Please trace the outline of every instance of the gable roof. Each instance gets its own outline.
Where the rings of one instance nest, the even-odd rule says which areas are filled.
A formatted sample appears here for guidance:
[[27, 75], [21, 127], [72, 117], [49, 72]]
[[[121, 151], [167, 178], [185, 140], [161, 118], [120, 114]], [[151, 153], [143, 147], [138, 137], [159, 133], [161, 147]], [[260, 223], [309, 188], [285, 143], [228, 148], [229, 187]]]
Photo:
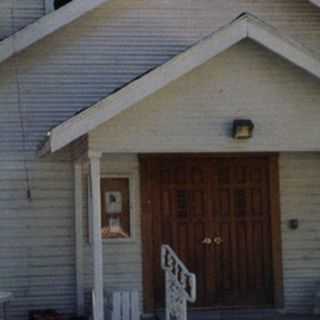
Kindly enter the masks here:
[[313, 75], [320, 78], [320, 57], [314, 53], [309, 51], [297, 42], [284, 36], [277, 30], [251, 14], [245, 13], [240, 16], [233, 21], [197, 43], [190, 48], [175, 57], [159, 67], [141, 76], [99, 102], [64, 122], [50, 131], [48, 140], [42, 148], [40, 153], [53, 152], [58, 150], [124, 111], [167, 85], [192, 70], [234, 45], [245, 39], [251, 39], [284, 58]]
[[66, 25], [72, 22], [78, 18], [106, 2], [111, 0], [74, 0], [57, 10], [56, 10], [42, 17], [38, 20], [5, 39], [0, 42], [0, 63], [17, 53], [25, 49], [33, 44]]

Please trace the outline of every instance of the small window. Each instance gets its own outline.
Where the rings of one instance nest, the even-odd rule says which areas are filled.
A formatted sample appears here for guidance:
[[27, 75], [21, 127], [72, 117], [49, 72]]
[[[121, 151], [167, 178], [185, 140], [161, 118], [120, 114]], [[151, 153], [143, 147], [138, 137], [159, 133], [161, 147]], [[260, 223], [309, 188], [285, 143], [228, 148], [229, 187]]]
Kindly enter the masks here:
[[60, 8], [68, 3], [72, 1], [73, 0], [54, 0], [54, 10], [56, 10]]
[[130, 194], [129, 187], [130, 189], [129, 177], [120, 177], [110, 178], [101, 178], [101, 205], [102, 239], [125, 239], [131, 237], [130, 208]]

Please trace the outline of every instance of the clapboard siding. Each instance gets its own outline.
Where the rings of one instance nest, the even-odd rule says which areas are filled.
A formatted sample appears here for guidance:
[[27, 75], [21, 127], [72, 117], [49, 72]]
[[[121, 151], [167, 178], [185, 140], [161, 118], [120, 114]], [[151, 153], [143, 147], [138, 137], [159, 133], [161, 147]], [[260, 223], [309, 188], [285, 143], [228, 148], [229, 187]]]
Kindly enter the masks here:
[[[74, 312], [75, 300], [75, 286], [73, 210], [73, 174], [72, 165], [69, 160], [39, 160], [31, 155], [26, 155], [26, 161], [25, 165], [20, 155], [1, 154], [0, 159], [0, 290], [8, 290], [13, 292], [15, 297], [9, 310], [9, 316], [15, 319], [27, 319], [29, 310], [43, 308], [55, 308], [61, 312], [68, 313]], [[24, 166], [30, 169], [30, 183], [32, 194], [32, 201], [26, 200], [25, 173]]]
[[[34, 308], [56, 308], [63, 313], [75, 311], [75, 289], [73, 207], [73, 168], [70, 162], [59, 158], [40, 160], [36, 158], [35, 152], [51, 127], [65, 120], [78, 111], [96, 102], [141, 73], [166, 61], [202, 37], [229, 22], [243, 11], [250, 11], [316, 52], [320, 53], [320, 11], [305, 0], [230, 0], [195, 1], [175, 0], [113, 0], [0, 65], [0, 226], [8, 224], [0, 244], [0, 288], [14, 291], [16, 298], [10, 310], [13, 319], [26, 319], [28, 310]], [[113, 245], [105, 249], [106, 284], [115, 287], [141, 287], [141, 250], [138, 242], [125, 245]], [[44, 14], [42, 0], [21, 0], [15, 1], [19, 10], [15, 10], [14, 29], [19, 29]], [[0, 39], [12, 33], [12, 23], [9, 12], [14, 0], [1, 0], [0, 5]], [[111, 270], [107, 264], [113, 260], [115, 251], [120, 249], [125, 253], [130, 264], [130, 274], [123, 271], [115, 276], [118, 263], [127, 263], [124, 256]], [[31, 185], [33, 200], [31, 204], [26, 200], [25, 183], [24, 156], [30, 169]], [[303, 274], [289, 270], [287, 278], [292, 287], [296, 282], [289, 278], [306, 280]], [[86, 261], [86, 286], [90, 287], [89, 257]], [[295, 298], [300, 294], [287, 288], [287, 294]], [[53, 268], [46, 262], [56, 259], [57, 263]], [[44, 237], [42, 229], [48, 229], [49, 237]], [[293, 252], [289, 251], [299, 259], [299, 255], [291, 244]], [[90, 255], [89, 248], [86, 243], [86, 255]], [[51, 286], [61, 289], [50, 292]], [[21, 121], [25, 130], [23, 140]], [[305, 301], [301, 298], [299, 303], [303, 306]], [[306, 239], [301, 246], [308, 246]], [[42, 258], [44, 268], [39, 267]], [[54, 227], [49, 227], [51, 221]]]
[[1, 0], [0, 5], [0, 41], [5, 38], [17, 31], [30, 24], [41, 17], [45, 13], [44, 6], [44, 0]]
[[[135, 192], [135, 206], [132, 229], [134, 232], [133, 239], [127, 242], [122, 243], [104, 241], [103, 250], [104, 276], [104, 285], [106, 290], [121, 289], [133, 289], [138, 290], [141, 302], [142, 302], [142, 254], [140, 222], [140, 206], [139, 169], [138, 160], [136, 155], [123, 155], [111, 155], [105, 156], [101, 162], [101, 174], [129, 174], [134, 176]], [[89, 243], [88, 226], [88, 220], [87, 185], [88, 177], [87, 168], [83, 169], [83, 177], [86, 187], [83, 191], [84, 209], [84, 233], [83, 246], [85, 254], [85, 265], [84, 272], [86, 299], [86, 312], [89, 312], [91, 305], [91, 298], [90, 291], [93, 287], [92, 280], [93, 273], [92, 264], [92, 250]]]
[[[320, 225], [320, 153], [311, 154], [281, 154], [280, 161], [280, 178], [281, 200], [282, 226], [283, 250], [284, 272], [284, 283], [286, 302], [286, 309], [301, 313], [312, 311], [315, 293], [319, 286], [319, 276], [320, 254], [319, 243], [320, 239], [319, 235]], [[289, 230], [288, 225], [288, 219], [299, 219], [299, 230]]]

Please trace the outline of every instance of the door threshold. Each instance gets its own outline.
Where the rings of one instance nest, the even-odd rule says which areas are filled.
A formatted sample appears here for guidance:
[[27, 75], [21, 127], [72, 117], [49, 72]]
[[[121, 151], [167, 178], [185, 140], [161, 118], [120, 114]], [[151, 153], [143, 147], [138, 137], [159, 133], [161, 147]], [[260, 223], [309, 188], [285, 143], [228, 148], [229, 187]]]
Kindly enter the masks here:
[[[245, 309], [227, 309], [221, 310], [223, 309], [199, 310], [188, 310], [188, 320], [271, 320], [276, 319], [279, 313], [276, 309]], [[157, 311], [156, 314], [156, 320], [165, 320], [165, 315], [164, 311]]]

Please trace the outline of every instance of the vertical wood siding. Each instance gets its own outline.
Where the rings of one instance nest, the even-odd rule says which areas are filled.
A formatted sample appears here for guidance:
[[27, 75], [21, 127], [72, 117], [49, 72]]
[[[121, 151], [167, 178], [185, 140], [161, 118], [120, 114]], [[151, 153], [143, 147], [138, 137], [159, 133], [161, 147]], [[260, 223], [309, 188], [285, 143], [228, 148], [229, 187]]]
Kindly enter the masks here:
[[[0, 258], [0, 289], [13, 289], [17, 297], [11, 310], [13, 319], [27, 319], [27, 309], [42, 307], [55, 307], [62, 311], [73, 311], [75, 306], [73, 211], [73, 165], [64, 159], [38, 160], [34, 152], [49, 129], [83, 108], [88, 107], [131, 79], [151, 68], [164, 62], [186, 48], [201, 37], [223, 25], [245, 10], [260, 17], [315, 51], [320, 52], [320, 12], [305, 0], [230, 0], [195, 1], [175, 0], [114, 0], [43, 40], [15, 57], [0, 65], [0, 224], [1, 231]], [[110, 253], [109, 262], [114, 261], [106, 275], [110, 284], [129, 285], [135, 286], [141, 282], [139, 245], [121, 246], [121, 252], [129, 258], [126, 262]], [[18, 29], [41, 16], [44, 11], [42, 0], [17, 0], [16, 25]], [[8, 14], [14, 0], [1, 0], [0, 5], [0, 39], [10, 34], [12, 24]], [[23, 161], [26, 156], [30, 172], [34, 198], [32, 204], [26, 201]], [[25, 129], [25, 147], [22, 143], [21, 115]], [[305, 309], [302, 302], [301, 310]], [[116, 270], [126, 270], [120, 273]]]
[[0, 41], [5, 38], [17, 31], [30, 24], [41, 17], [44, 13], [44, 0], [0, 0]]

